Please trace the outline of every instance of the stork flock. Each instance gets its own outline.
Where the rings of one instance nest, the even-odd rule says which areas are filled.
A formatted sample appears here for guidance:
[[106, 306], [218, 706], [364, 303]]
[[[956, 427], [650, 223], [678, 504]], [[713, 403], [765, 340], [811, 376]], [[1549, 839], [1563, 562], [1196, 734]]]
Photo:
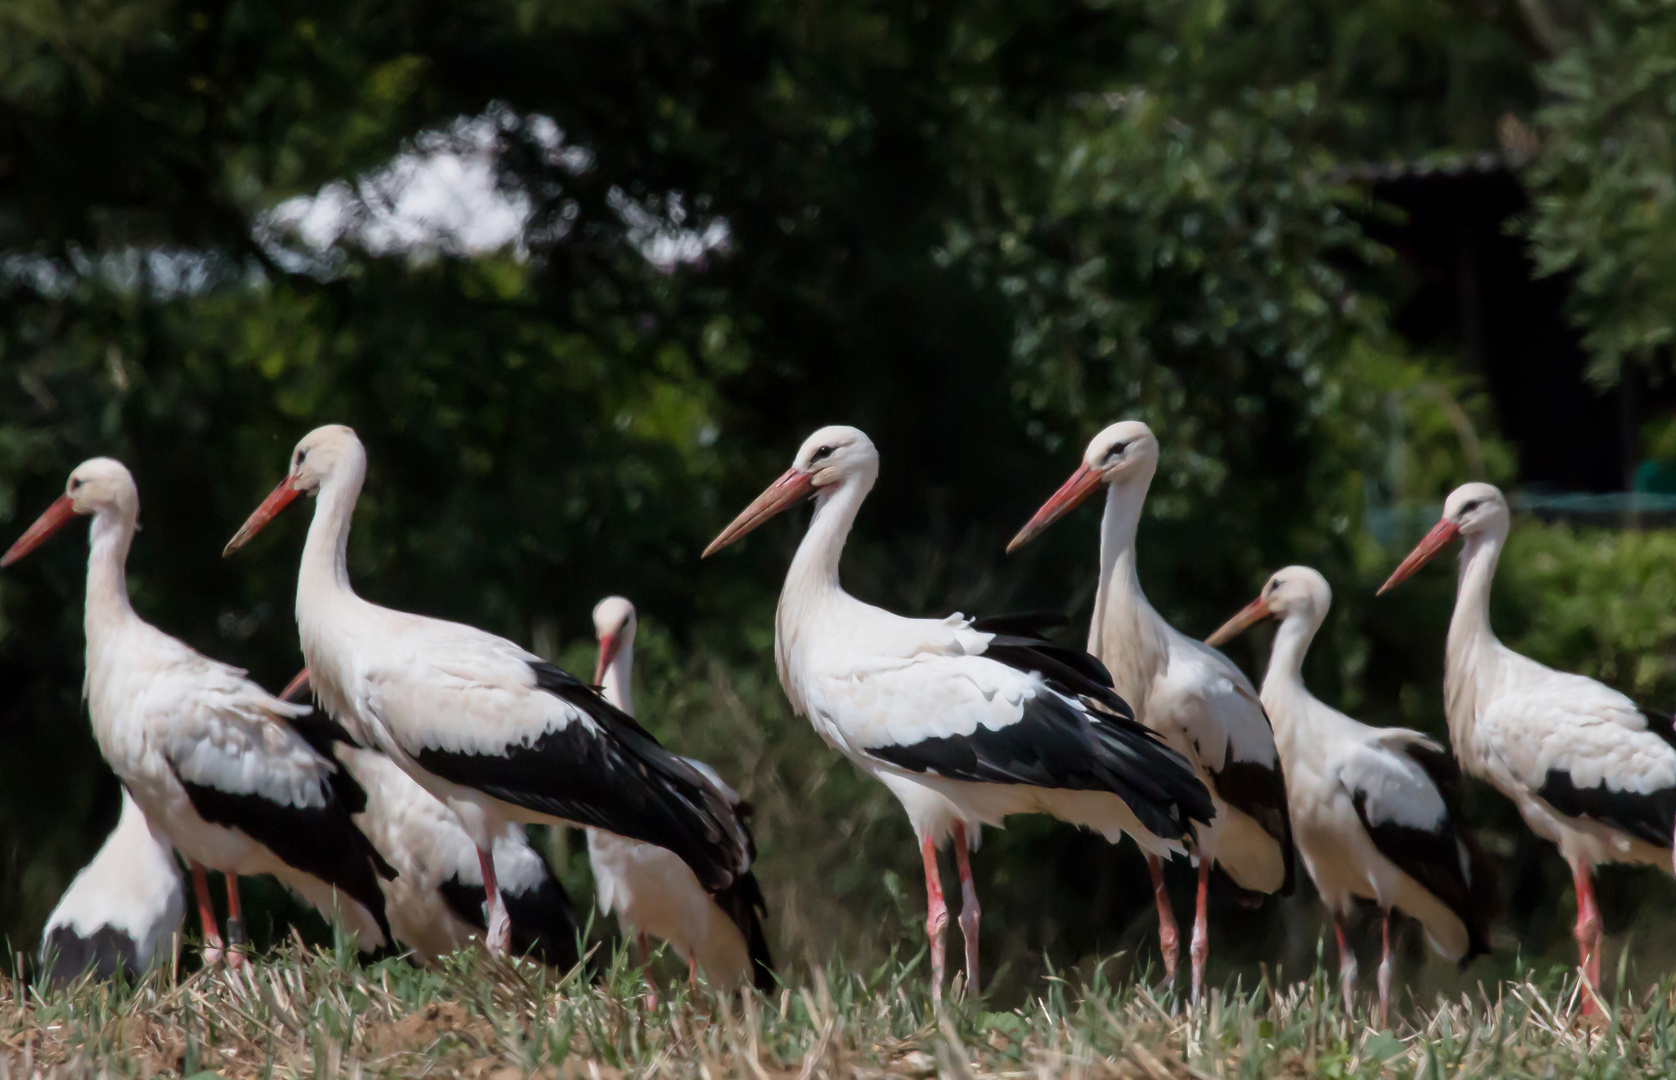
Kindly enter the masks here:
[[[970, 863], [982, 830], [1017, 814], [1043, 814], [1142, 849], [1157, 902], [1164, 977], [1173, 984], [1181, 948], [1163, 861], [1188, 857], [1197, 874], [1189, 952], [1191, 1000], [1203, 996], [1213, 867], [1244, 896], [1290, 892], [1300, 857], [1334, 921], [1346, 1010], [1358, 977], [1345, 921], [1359, 898], [1382, 913], [1377, 1015], [1384, 1024], [1392, 988], [1391, 915], [1416, 919], [1434, 951], [1462, 964], [1487, 951], [1494, 872], [1460, 819], [1456, 796], [1462, 769], [1506, 794], [1535, 833], [1556, 844], [1573, 872], [1584, 1011], [1598, 1009], [1601, 931], [1592, 873], [1607, 862], [1675, 867], [1676, 737], [1671, 720], [1592, 680], [1549, 669], [1502, 646], [1489, 626], [1489, 586], [1511, 522], [1507, 500], [1490, 484], [1465, 484], [1447, 499], [1442, 519], [1379, 591], [1390, 590], [1456, 539], [1463, 541], [1458, 595], [1446, 642], [1445, 708], [1450, 750], [1415, 730], [1366, 726], [1314, 698], [1302, 681], [1303, 660], [1332, 603], [1328, 581], [1308, 566], [1277, 570], [1250, 604], [1203, 642], [1172, 628], [1146, 600], [1137, 566], [1136, 531], [1161, 450], [1147, 424], [1123, 420], [1096, 435], [1075, 471], [1007, 546], [1011, 553], [1103, 488], [1098, 587], [1086, 652], [1052, 640], [1057, 615], [907, 618], [852, 598], [839, 580], [843, 545], [880, 471], [875, 444], [853, 426], [824, 427], [805, 440], [788, 469], [712, 541], [706, 558], [806, 500], [815, 510], [785, 578], [775, 622], [775, 664], [788, 701], [828, 745], [885, 785], [907, 813], [924, 863], [932, 1000], [941, 1002], [948, 918], [938, 852], [951, 846], [959, 877], [965, 989], [978, 989], [980, 907]], [[345, 552], [368, 457], [353, 430], [333, 424], [299, 441], [282, 480], [226, 545], [230, 556], [300, 496], [316, 500], [299, 568], [295, 613], [305, 670], [278, 696], [144, 622], [129, 603], [124, 564], [138, 524], [139, 496], [127, 468], [105, 457], [78, 465], [60, 496], [0, 559], [8, 567], [80, 515], [92, 518], [85, 607], [87, 704], [96, 740], [125, 791], [118, 827], [50, 917], [41, 957], [56, 977], [138, 971], [171, 951], [183, 917], [181, 857], [193, 886], [208, 964], [244, 962], [238, 876], [270, 873], [355, 936], [362, 949], [402, 948], [422, 963], [478, 941], [568, 969], [580, 962], [577, 913], [522, 826], [536, 822], [583, 827], [601, 910], [613, 914], [642, 957], [656, 938], [717, 988], [776, 986], [746, 802], [709, 766], [666, 750], [634, 717], [630, 682], [638, 615], [628, 599], [609, 596], [595, 608], [598, 666], [587, 683], [512, 642], [469, 626], [380, 607], [353, 591]], [[1216, 646], [1266, 618], [1280, 620], [1261, 691]], [[227, 880], [227, 934], [220, 932], [205, 870]]]

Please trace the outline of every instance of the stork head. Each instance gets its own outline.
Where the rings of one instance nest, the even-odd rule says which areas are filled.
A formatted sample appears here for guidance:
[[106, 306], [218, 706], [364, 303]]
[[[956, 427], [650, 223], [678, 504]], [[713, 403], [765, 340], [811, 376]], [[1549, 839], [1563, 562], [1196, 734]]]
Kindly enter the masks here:
[[1204, 641], [1214, 647], [1224, 644], [1255, 623], [1270, 617], [1284, 619], [1294, 614], [1305, 616], [1313, 625], [1319, 625], [1330, 609], [1332, 594], [1328, 582], [1318, 571], [1306, 566], [1294, 565], [1275, 572], [1260, 591], [1259, 596]]
[[705, 557], [736, 541], [782, 511], [804, 500], [852, 479], [859, 479], [869, 485], [877, 477], [879, 462], [877, 450], [868, 436], [857, 428], [842, 425], [820, 428], [805, 440], [794, 459], [792, 467], [756, 498], [703, 552]]
[[593, 617], [599, 649], [593, 685], [602, 685], [608, 668], [624, 648], [632, 648], [637, 626], [637, 614], [633, 603], [621, 596], [610, 596], [600, 601], [593, 610]]
[[1472, 537], [1489, 534], [1505, 535], [1510, 522], [1510, 510], [1503, 494], [1496, 486], [1487, 483], [1473, 482], [1458, 487], [1446, 499], [1441, 519], [1396, 569], [1377, 592], [1382, 595], [1408, 578], [1458, 536]]
[[245, 544], [301, 494], [315, 494], [329, 478], [346, 473], [364, 475], [366, 459], [364, 448], [355, 432], [347, 426], [334, 424], [321, 427], [310, 432], [297, 444], [291, 456], [287, 475], [247, 520], [224, 549], [224, 556], [229, 555]]
[[1108, 485], [1149, 484], [1156, 470], [1159, 450], [1156, 438], [1148, 425], [1138, 420], [1126, 420], [1112, 424], [1095, 436], [1086, 449], [1082, 464], [1009, 543], [1006, 551], [1010, 553], [1033, 538], [1096, 491]]
[[0, 567], [8, 566], [24, 557], [76, 517], [109, 514], [130, 520], [137, 517], [139, 508], [137, 488], [129, 471], [122, 463], [110, 458], [100, 457], [87, 460], [73, 470], [67, 482], [65, 494], [56, 499], [0, 558]]

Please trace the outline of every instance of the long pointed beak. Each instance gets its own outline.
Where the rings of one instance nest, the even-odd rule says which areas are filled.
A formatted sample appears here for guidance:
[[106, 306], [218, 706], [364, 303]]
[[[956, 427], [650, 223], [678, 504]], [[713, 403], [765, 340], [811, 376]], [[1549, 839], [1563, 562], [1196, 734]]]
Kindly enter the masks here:
[[777, 479], [742, 512], [707, 547], [700, 557], [707, 557], [738, 540], [777, 514], [813, 495], [815, 491], [812, 474], [794, 467]]
[[310, 670], [305, 667], [291, 679], [278, 696], [282, 701], [294, 701], [300, 703], [306, 700], [306, 694], [310, 687]]
[[1459, 527], [1446, 519], [1439, 521], [1395, 570], [1375, 595], [1383, 595], [1409, 577], [1459, 535]]
[[1204, 640], [1206, 645], [1213, 647], [1219, 647], [1262, 619], [1269, 617], [1271, 613], [1265, 598], [1260, 595]]
[[1043, 505], [1011, 541], [1005, 550], [1009, 554], [1030, 540], [1101, 487], [1104, 479], [1099, 471], [1083, 463], [1072, 475]]
[[77, 516], [70, 496], [66, 494], [56, 499], [0, 558], [0, 567], [9, 566], [19, 560], [39, 546], [53, 534], [61, 529]]
[[238, 550], [262, 529], [302, 492], [296, 485], [294, 478], [288, 475], [258, 507], [224, 548], [224, 558]]
[[605, 673], [619, 651], [621, 644], [621, 639], [616, 633], [608, 633], [599, 638], [599, 651], [593, 683], [595, 687], [602, 686]]

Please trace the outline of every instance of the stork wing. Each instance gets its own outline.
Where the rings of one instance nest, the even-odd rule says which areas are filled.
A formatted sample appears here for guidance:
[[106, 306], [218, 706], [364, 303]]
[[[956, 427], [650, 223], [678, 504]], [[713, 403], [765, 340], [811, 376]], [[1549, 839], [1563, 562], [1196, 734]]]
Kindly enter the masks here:
[[1056, 789], [1109, 791], [1125, 801], [1146, 828], [1163, 837], [1183, 837], [1189, 820], [1209, 820], [1213, 812], [1207, 792], [1184, 760], [1144, 727], [1125, 716], [1106, 714], [1053, 689], [1040, 673], [1019, 670], [989, 656], [926, 656], [812, 681], [810, 706], [851, 750], [904, 770], [975, 782], [1017, 784]]
[[1485, 747], [1485, 757], [1517, 785], [1537, 796], [1563, 815], [1595, 820], [1659, 847], [1670, 848], [1676, 816], [1676, 752], [1670, 732], [1654, 732], [1647, 716], [1628, 698], [1591, 679], [1552, 671], [1527, 660], [1530, 669], [1521, 671], [1521, 693], [1496, 697], [1478, 719], [1474, 739]]
[[335, 761], [315, 751], [288, 723], [307, 707], [284, 704], [233, 669], [187, 651], [151, 679], [134, 704], [144, 713], [165, 757], [196, 811], [205, 821], [240, 831], [268, 849], [287, 866], [328, 883], [367, 908], [388, 940], [389, 932], [378, 876], [395, 874], [353, 822], [352, 814], [365, 807], [365, 794]]
[[432, 641], [424, 649], [395, 648], [366, 675], [366, 700], [408, 755], [430, 774], [541, 815], [607, 831], [669, 849], [682, 858], [711, 891], [725, 887], [747, 864], [742, 835], [727, 799], [698, 770], [663, 748], [650, 734], [576, 678], [493, 636], [471, 631], [471, 636], [455, 633], [448, 652], [438, 653]]
[[1294, 886], [1296, 861], [1283, 771], [1270, 722], [1251, 683], [1235, 664], [1215, 649], [1173, 631], [1169, 665], [1153, 689], [1147, 707], [1148, 725], [1160, 731], [1177, 730], [1195, 747], [1200, 764], [1210, 773], [1218, 796], [1251, 819], [1280, 847], [1285, 872], [1280, 892], [1289, 895]]
[[1463, 962], [1486, 951], [1487, 910], [1483, 899], [1489, 888], [1482, 862], [1457, 830], [1451, 801], [1456, 773], [1451, 762], [1436, 744], [1416, 731], [1382, 730], [1373, 741], [1356, 743], [1338, 762], [1338, 781], [1349, 794], [1364, 829], [1379, 852], [1456, 914], [1468, 929], [1469, 943]]

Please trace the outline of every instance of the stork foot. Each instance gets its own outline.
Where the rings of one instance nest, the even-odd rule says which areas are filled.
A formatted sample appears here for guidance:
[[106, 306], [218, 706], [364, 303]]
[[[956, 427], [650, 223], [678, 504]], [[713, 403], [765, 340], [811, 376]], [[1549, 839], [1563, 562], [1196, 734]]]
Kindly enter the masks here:
[[486, 947], [493, 955], [506, 956], [510, 950], [510, 919], [497, 894], [496, 902], [491, 905], [486, 943]]

